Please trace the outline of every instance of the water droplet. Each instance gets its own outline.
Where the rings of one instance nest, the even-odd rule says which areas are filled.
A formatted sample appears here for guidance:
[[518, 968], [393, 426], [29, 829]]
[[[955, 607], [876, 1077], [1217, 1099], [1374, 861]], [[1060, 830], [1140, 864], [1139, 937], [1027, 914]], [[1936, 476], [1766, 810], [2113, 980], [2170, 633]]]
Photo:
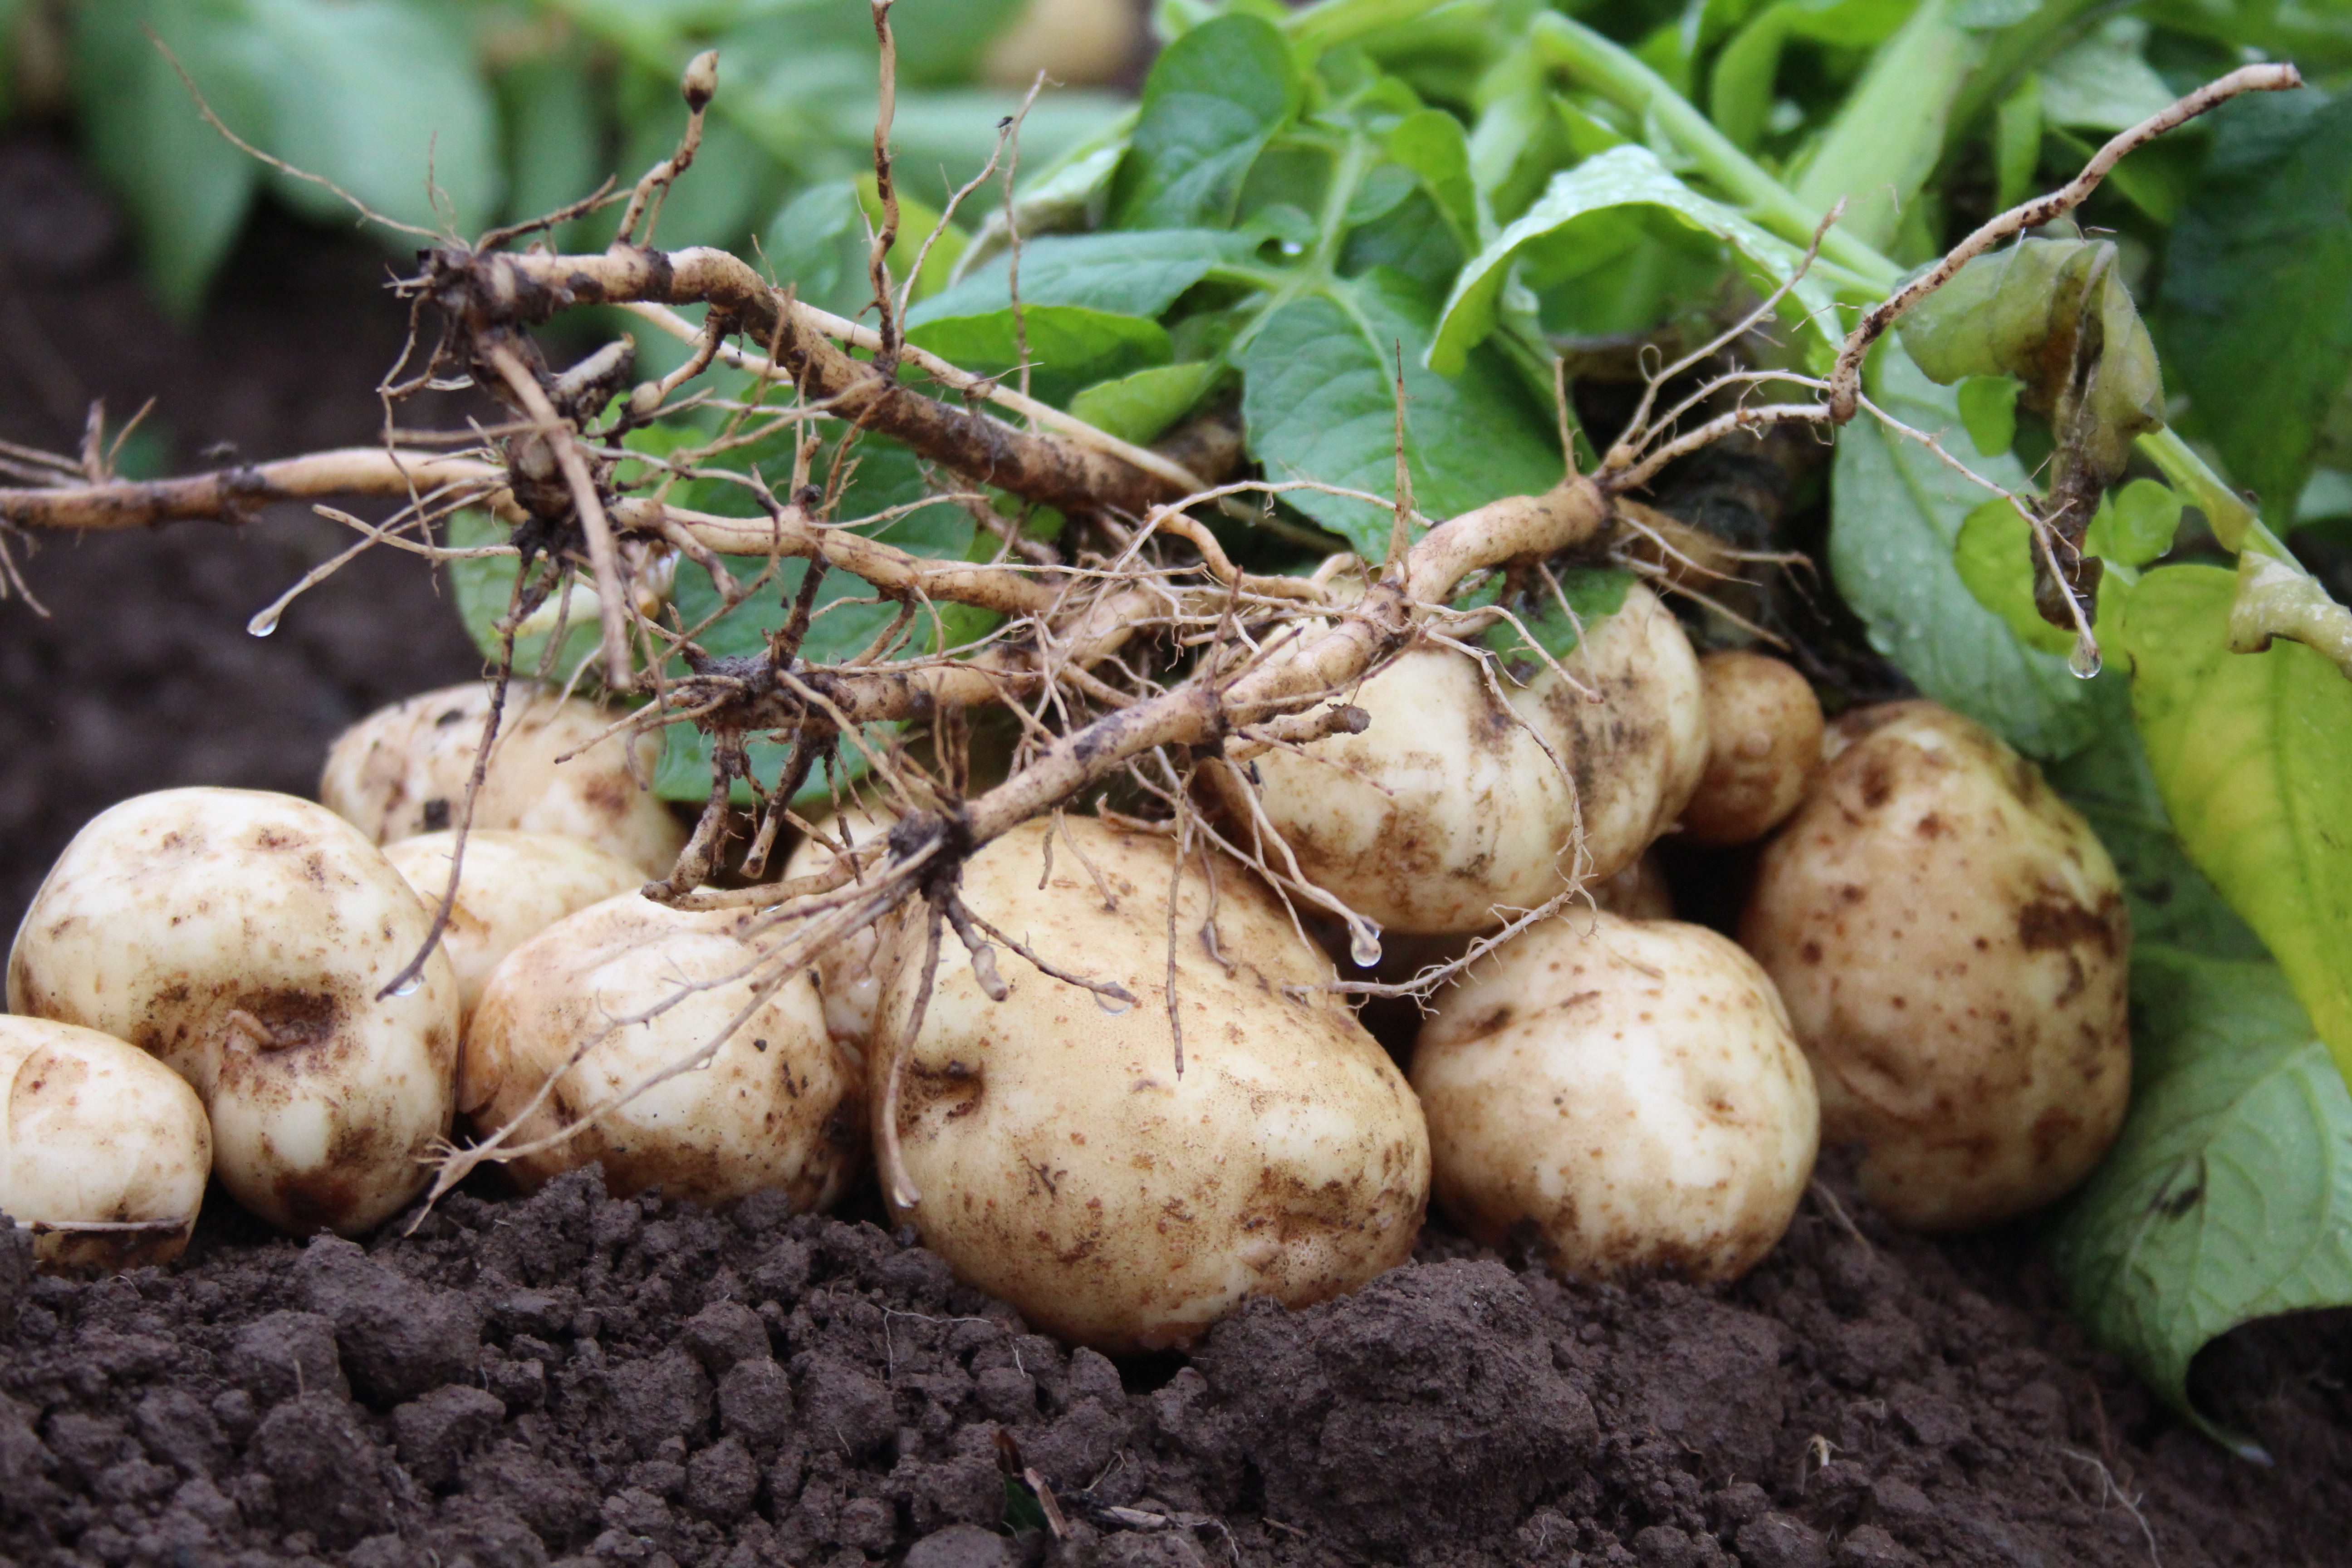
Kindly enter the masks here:
[[404, 997], [415, 994], [421, 987], [421, 975], [413, 974], [402, 983], [391, 988], [389, 994], [397, 997]]
[[2101, 653], [2096, 641], [2087, 636], [2078, 635], [2075, 646], [2067, 659], [2070, 672], [2079, 679], [2089, 679], [2098, 676], [2103, 668]]
[[246, 628], [250, 636], [257, 637], [268, 637], [278, 628], [279, 613], [274, 608], [257, 614], [248, 623]]
[[1350, 955], [1357, 967], [1370, 969], [1379, 964], [1383, 954], [1377, 928], [1365, 921], [1351, 922]]
[[1303, 254], [1306, 247], [1303, 242], [1296, 240], [1283, 240], [1278, 247], [1285, 256], [1294, 257]]

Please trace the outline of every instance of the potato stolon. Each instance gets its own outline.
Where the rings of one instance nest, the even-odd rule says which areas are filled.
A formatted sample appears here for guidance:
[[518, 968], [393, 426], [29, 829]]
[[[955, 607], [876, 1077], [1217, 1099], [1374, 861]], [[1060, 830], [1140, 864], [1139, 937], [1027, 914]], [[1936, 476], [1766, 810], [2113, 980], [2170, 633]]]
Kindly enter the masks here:
[[37, 1018], [0, 1016], [0, 1211], [20, 1222], [129, 1224], [182, 1219], [176, 1228], [47, 1232], [35, 1238], [36, 1260], [49, 1270], [121, 1269], [165, 1262], [183, 1252], [194, 1226], [212, 1163], [210, 1125], [193, 1089], [170, 1069], [135, 1047], [94, 1030]]
[[[1580, 821], [1591, 878], [1607, 878], [1633, 862], [1683, 809], [1707, 760], [1696, 656], [1674, 616], [1645, 588], [1633, 585], [1620, 610], [1588, 625], [1584, 639], [1559, 664], [1599, 700], [1592, 700], [1543, 666], [1513, 662], [1525, 685], [1498, 680], [1507, 701], [1497, 702], [1475, 659], [1436, 646], [1409, 650], [1349, 697], [1372, 718], [1366, 731], [1264, 753], [1253, 762], [1265, 816], [1292, 848], [1306, 877], [1378, 924], [1408, 933], [1455, 933], [1485, 931], [1560, 893], [1575, 868]], [[1227, 766], [1211, 772], [1243, 842], [1252, 839], [1254, 816], [1242, 784]]]
[[[730, 1034], [727, 1027], [758, 994], [758, 981], [740, 976], [759, 952], [739, 932], [757, 911], [693, 913], [667, 909], [634, 893], [601, 902], [555, 923], [512, 952], [491, 975], [467, 1032], [463, 1082], [466, 1109], [485, 1134], [521, 1116], [510, 1142], [537, 1139], [593, 1117], [593, 1126], [509, 1166], [528, 1188], [590, 1161], [602, 1159], [608, 1188], [619, 1195], [659, 1186], [671, 1195], [716, 1205], [769, 1187], [784, 1187], [802, 1210], [830, 1206], [854, 1175], [866, 1142], [861, 1072], [831, 1044], [815, 984], [805, 972], [794, 973]], [[708, 1066], [676, 1074], [624, 1104], [614, 1104], [633, 1087], [725, 1036]], [[532, 1104], [551, 1075], [554, 1089]]]
[[1813, 1169], [1820, 1116], [1812, 1079], [1773, 987], [1753, 961], [1727, 940], [1698, 926], [1575, 910], [1529, 928], [1474, 966], [1459, 985], [1443, 993], [1415, 1047], [1412, 1078], [1430, 1122], [1438, 1203], [1472, 1237], [1500, 1246], [1517, 1226], [1531, 1221], [1556, 1266], [1578, 1274], [1615, 1278], [1663, 1271], [1706, 1281], [1735, 1278], [1758, 1262], [1783, 1235]]
[[[490, 973], [517, 945], [565, 916], [608, 899], [636, 890], [646, 879], [636, 867], [594, 844], [557, 834], [478, 829], [467, 834], [459, 886], [442, 940], [459, 982], [461, 1016], [469, 1019]], [[431, 910], [446, 891], [457, 835], [443, 830], [386, 844], [383, 853]]]
[[1820, 1080], [1825, 1141], [1863, 1145], [1863, 1191], [1890, 1218], [1925, 1229], [1955, 1229], [1995, 1224], [2051, 1200], [2081, 1180], [2116, 1137], [2129, 1097], [2130, 1055], [2126, 1016], [2129, 928], [2116, 868], [2083, 818], [2050, 791], [2036, 770], [1980, 725], [1927, 701], [1906, 701], [1846, 713], [1831, 732], [1834, 754], [1811, 797], [1766, 850], [1741, 929], [1743, 942], [1775, 978]]
[[[594, 842], [655, 877], [669, 872], [687, 833], [664, 804], [634, 780], [622, 740], [594, 741], [620, 716], [580, 699], [561, 700], [527, 681], [510, 686], [500, 730], [474, 810], [471, 827], [557, 833]], [[380, 844], [456, 826], [494, 689], [478, 681], [421, 694], [376, 711], [345, 731], [331, 747], [320, 784], [320, 800]], [[631, 742], [646, 777], [661, 750], [658, 735], [640, 735]]]
[[424, 945], [430, 918], [403, 879], [355, 827], [320, 806], [283, 795], [192, 787], [141, 795], [100, 814], [73, 839], [37, 893], [10, 954], [7, 999], [12, 1011], [97, 1028], [150, 1051], [193, 1085], [211, 1118], [216, 1173], [236, 1201], [285, 1230], [362, 1233], [389, 1217], [418, 1192], [429, 1175], [425, 1162], [450, 1128], [458, 1027], [457, 981], [446, 954], [435, 950], [405, 994], [382, 994]]
[[[1422, 1115], [1402, 1075], [1335, 994], [1314, 989], [1333, 978], [1328, 959], [1298, 935], [1271, 893], [1237, 864], [1191, 858], [1179, 893], [1172, 949], [1185, 1058], [1177, 1073], [1168, 1009], [1173, 841], [1075, 816], [1030, 823], [988, 846], [962, 869], [962, 895], [976, 913], [1071, 973], [1123, 986], [1138, 1000], [1121, 1012], [997, 949], [1006, 1000], [991, 1002], [963, 946], [950, 935], [906, 1071], [896, 1126], [919, 1200], [905, 1215], [966, 1279], [1013, 1303], [1039, 1328], [1108, 1352], [1185, 1344], [1254, 1292], [1298, 1306], [1346, 1292], [1408, 1258], [1425, 1207], [1430, 1157]], [[923, 963], [920, 913], [890, 942], [877, 1041], [903, 1039]], [[1205, 943], [1214, 876], [1214, 948]], [[1096, 872], [1118, 900], [1107, 910]], [[1049, 834], [1055, 852], [1040, 887]]]

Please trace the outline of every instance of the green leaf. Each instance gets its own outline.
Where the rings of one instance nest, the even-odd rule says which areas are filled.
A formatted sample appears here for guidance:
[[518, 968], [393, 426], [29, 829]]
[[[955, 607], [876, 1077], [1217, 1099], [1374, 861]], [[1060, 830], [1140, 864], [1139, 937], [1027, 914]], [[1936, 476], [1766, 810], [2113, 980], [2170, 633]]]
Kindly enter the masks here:
[[1743, 150], [1753, 151], [1760, 142], [1772, 103], [1781, 54], [1798, 8], [1791, 4], [1770, 5], [1753, 18], [1726, 45], [1717, 58], [1709, 86], [1708, 114], [1727, 139]]
[[[516, 556], [455, 558], [446, 563], [453, 601], [470, 638], [493, 668], [502, 656], [501, 642], [493, 628], [508, 612], [519, 564]], [[562, 648], [550, 669], [559, 682], [600, 647], [600, 616], [593, 597], [583, 593], [570, 598]], [[446, 542], [450, 548], [466, 549], [508, 543], [509, 531], [487, 512], [470, 509], [455, 513], [448, 522]], [[516, 637], [513, 669], [525, 677], [540, 669], [552, 630]]]
[[1112, 205], [1118, 227], [1175, 227], [1230, 221], [1241, 185], [1256, 156], [1296, 109], [1301, 89], [1288, 45], [1276, 27], [1259, 17], [1231, 14], [1195, 28], [1163, 50], [1146, 80], [1139, 118], [1115, 184]]
[[2112, 18], [2046, 62], [2041, 71], [2042, 117], [2048, 123], [2079, 129], [2109, 132], [2124, 130], [2170, 106], [2177, 95], [2144, 58], [2149, 23], [2135, 16]]
[[222, 120], [248, 138], [266, 136], [267, 102], [257, 38], [242, 5], [226, 0], [120, 0], [75, 8], [75, 73], [81, 127], [92, 165], [125, 205], [141, 241], [142, 257], [150, 285], [167, 308], [181, 316], [193, 315], [243, 223], [262, 168], [204, 121], [190, 93], [145, 28], [172, 50]]
[[992, 374], [1012, 371], [1023, 363], [1024, 343], [1034, 395], [1061, 403], [1080, 386], [1171, 361], [1173, 353], [1167, 331], [1151, 319], [1073, 306], [1024, 304], [1017, 319], [1010, 309], [976, 315], [929, 319], [908, 331], [908, 341], [975, 374]]
[[2187, 852], [2268, 946], [2341, 1065], [2352, 1068], [2352, 686], [2325, 658], [2297, 643], [2280, 641], [2261, 654], [2229, 652], [2230, 618], [2238, 580], [2217, 567], [2179, 565], [2152, 570], [2129, 592], [2120, 642], [2133, 661], [2135, 712], [2154, 775]]
[[[910, 298], [918, 301], [938, 294], [948, 287], [956, 264], [970, 238], [950, 221], [942, 227], [942, 213], [910, 194], [899, 194], [899, 228], [889, 258], [895, 287], [904, 289], [906, 270], [935, 233], [937, 237], [923, 258], [921, 274], [915, 280]], [[856, 180], [859, 205], [868, 224], [878, 232], [887, 216], [877, 176], [866, 173]]]
[[[1550, 419], [1535, 406], [1499, 354], [1485, 349], [1470, 356], [1458, 377], [1442, 376], [1423, 367], [1433, 311], [1433, 297], [1396, 274], [1378, 270], [1280, 306], [1235, 357], [1244, 374], [1243, 411], [1251, 449], [1275, 479], [1308, 479], [1385, 496], [1394, 486], [1396, 357], [1401, 348], [1405, 384], [1405, 450], [1418, 509], [1430, 517], [1448, 517], [1504, 495], [1537, 493], [1559, 482], [1564, 466]], [[1388, 509], [1301, 489], [1284, 499], [1376, 561], [1385, 552], [1393, 518]]]
[[2005, 212], [2031, 195], [2039, 167], [2043, 129], [2039, 77], [2031, 74], [1997, 109], [1995, 136], [1996, 207]]
[[[1430, 357], [1431, 367], [1451, 374], [1495, 329], [1506, 283], [1521, 254], [1540, 244], [1549, 248], [1547, 271], [1558, 281], [1577, 276], [1579, 247], [1587, 270], [1624, 252], [1633, 233], [1627, 219], [1657, 214], [1671, 226], [1703, 233], [1727, 244], [1740, 268], [1760, 290], [1769, 290], [1795, 275], [1803, 253], [1726, 206], [1691, 190], [1645, 148], [1629, 145], [1611, 150], [1556, 176], [1535, 204], [1464, 268], [1444, 309]], [[1815, 355], [1831, 353], [1841, 335], [1830, 280], [1843, 274], [1819, 262], [1791, 290], [1804, 313], [1803, 334]]]
[[1883, 247], [1895, 237], [1903, 212], [1911, 205], [1942, 153], [1947, 119], [1983, 48], [1977, 34], [1955, 22], [1949, 0], [1923, 0], [1903, 28], [1877, 50], [1860, 81], [1853, 87], [1793, 189], [1798, 201], [1811, 211], [1826, 212], [1841, 199], [1849, 204], [1839, 227], [1865, 245]]
[[844, 178], [811, 185], [787, 203], [767, 229], [760, 253], [780, 284], [793, 285], [801, 302], [853, 320], [870, 308], [874, 294], [867, 268], [867, 238], [855, 178]]
[[2074, 635], [2042, 619], [2035, 606], [2033, 594], [2034, 572], [2032, 526], [2008, 500], [1997, 498], [1977, 507], [1965, 518], [1953, 552], [1954, 565], [1976, 602], [1999, 615], [2013, 637], [2027, 647], [2061, 656], [2074, 647]]
[[[703, 245], [742, 250], [757, 226], [757, 218], [775, 200], [783, 173], [761, 143], [728, 120], [715, 116], [709, 120], [691, 172], [668, 190], [655, 218], [655, 238], [667, 248]], [[624, 117], [630, 132], [620, 154], [625, 182], [672, 153], [682, 133], [687, 115], [671, 77], [663, 86], [656, 112]], [[616, 213], [606, 219], [607, 232], [618, 222]]]
[[[1864, 622], [1873, 645], [1897, 665], [1926, 694], [1994, 728], [2021, 751], [2041, 758], [2065, 756], [2092, 734], [2085, 684], [2072, 677], [2063, 659], [2021, 645], [2000, 616], [1977, 602], [1959, 576], [1953, 556], [1964, 520], [1990, 495], [1913, 439], [1891, 433], [1865, 415], [1841, 431], [1834, 458], [1829, 564], [1839, 590]], [[1875, 362], [1876, 398], [1896, 420], [1938, 438], [1947, 454], [1955, 452], [1964, 438], [1954, 393], [1929, 382], [1895, 345], [1882, 350]], [[2030, 481], [2013, 456], [1975, 460], [1973, 470], [2014, 493]]]
[[2268, 962], [2268, 950], [2191, 861], [2179, 842], [2132, 719], [2129, 677], [2118, 662], [2093, 684], [2092, 706], [2098, 717], [2096, 738], [2074, 755], [2044, 766], [2047, 782], [2088, 819], [2122, 876], [2135, 943], [2162, 943], [2217, 958]]
[[2134, 480], [2107, 498], [2085, 538], [2085, 552], [2125, 565], [2139, 567], [2156, 560], [2170, 550], [2185, 508], [2179, 495], [2159, 480], [2145, 479]]
[[2016, 405], [2022, 384], [2012, 376], [1969, 376], [1958, 384], [1958, 409], [1978, 455], [1990, 458], [2006, 454], [2016, 437]]
[[1070, 412], [1084, 421], [1134, 444], [1150, 442], [1189, 412], [1216, 382], [1223, 367], [1214, 362], [1194, 361], [1146, 369], [1086, 388], [1072, 399]]
[[[1520, 626], [1500, 620], [1483, 634], [1483, 644], [1507, 660], [1527, 655], [1530, 639], [1556, 660], [1575, 650], [1581, 639], [1580, 629], [1621, 610], [1636, 576], [1616, 567], [1565, 566], [1554, 572], [1561, 595], [1556, 599], [1546, 590], [1537, 589], [1527, 602], [1513, 606]], [[1456, 607], [1468, 608], [1493, 602], [1496, 589], [1490, 586], [1482, 594], [1465, 597]]]
[[2135, 1091], [2131, 1112], [2117, 1143], [2057, 1222], [2053, 1252], [2076, 1316], [2097, 1342], [2124, 1358], [2168, 1403], [2211, 1435], [2253, 1458], [2261, 1450], [2214, 1426], [2191, 1405], [2186, 1383], [2192, 1358], [2211, 1339], [2253, 1318], [2352, 1302], [2352, 1096], [2273, 965], [2226, 962], [2143, 943], [2135, 952], [2132, 978]]
[[[1081, 306], [1118, 314], [1155, 318], [1221, 264], [1245, 261], [1255, 246], [1244, 237], [1201, 228], [1044, 237], [1024, 242], [1020, 252], [1018, 287], [1023, 304]], [[911, 324], [945, 317], [980, 315], [1006, 308], [1011, 302], [1009, 255], [985, 260], [950, 288], [908, 313]]]
[[[248, 0], [254, 23], [270, 52], [268, 150], [298, 168], [331, 179], [375, 212], [396, 221], [469, 236], [488, 224], [502, 195], [498, 111], [467, 36], [437, 15], [397, 0]], [[323, 221], [348, 221], [352, 211], [341, 199], [314, 184], [273, 174], [272, 189], [291, 205]], [[415, 239], [386, 234], [385, 240], [413, 250]]]
[[1477, 193], [1471, 171], [1468, 137], [1460, 121], [1443, 110], [1426, 109], [1406, 116], [1389, 132], [1388, 153], [1419, 179], [1466, 255], [1483, 239]]
[[[584, 59], [567, 52], [523, 61], [503, 74], [499, 82], [508, 133], [506, 215], [510, 222], [539, 216], [590, 194], [607, 172], [600, 156], [605, 134], [601, 106]], [[587, 219], [575, 224], [584, 231]], [[603, 237], [610, 238], [609, 221]]]
[[2352, 368], [2352, 93], [2331, 99], [2307, 87], [2293, 94], [2257, 94], [2220, 110], [2211, 157], [2168, 243], [2159, 310], [2168, 358], [2234, 479], [2262, 495], [2266, 517], [2286, 520], [2312, 467], [2322, 423]]

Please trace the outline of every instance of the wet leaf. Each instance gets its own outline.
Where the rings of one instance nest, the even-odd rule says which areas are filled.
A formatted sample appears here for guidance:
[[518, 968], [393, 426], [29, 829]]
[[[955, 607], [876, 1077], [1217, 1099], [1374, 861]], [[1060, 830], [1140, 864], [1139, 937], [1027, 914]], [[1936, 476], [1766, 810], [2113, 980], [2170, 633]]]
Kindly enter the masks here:
[[2074, 636], [2041, 619], [2034, 604], [2033, 542], [2031, 523], [2006, 500], [1993, 499], [1968, 513], [1954, 547], [1953, 561], [1960, 577], [1979, 604], [1999, 615], [2012, 635], [2026, 647], [2062, 656], [2072, 650]]
[[2129, 594], [2118, 641], [2133, 661], [2135, 711], [2154, 777], [2188, 854], [2264, 942], [2340, 1063], [2352, 1069], [2352, 686], [2325, 658], [2297, 643], [2280, 641], [2264, 653], [2232, 653], [2228, 647], [2236, 577], [2219, 568], [2183, 565], [2151, 570]]
[[2143, 942], [2135, 952], [2132, 978], [2135, 1091], [2131, 1112], [2116, 1147], [2057, 1220], [2053, 1251], [2077, 1318], [2098, 1342], [2124, 1358], [2167, 1401], [2213, 1436], [2253, 1458], [2260, 1451], [2210, 1422], [2190, 1405], [2186, 1383], [2191, 1360], [2214, 1337], [2256, 1317], [2352, 1303], [2352, 1097], [2274, 964], [2231, 962]]
[[[1841, 432], [1834, 462], [1829, 563], [1839, 589], [1863, 620], [1873, 643], [1929, 696], [1990, 725], [2021, 751], [2041, 758], [2065, 756], [2093, 734], [2085, 685], [2072, 676], [2063, 658], [2021, 645], [1999, 615], [1978, 603], [1960, 576], [1952, 556], [1966, 518], [1990, 497], [1916, 441], [1887, 431], [1865, 416]], [[1948, 454], [1966, 445], [1954, 392], [1928, 382], [1895, 345], [1878, 356], [1874, 397], [1913, 429], [1937, 436]], [[2014, 492], [2029, 482], [2014, 456], [1973, 459], [1972, 470]]]

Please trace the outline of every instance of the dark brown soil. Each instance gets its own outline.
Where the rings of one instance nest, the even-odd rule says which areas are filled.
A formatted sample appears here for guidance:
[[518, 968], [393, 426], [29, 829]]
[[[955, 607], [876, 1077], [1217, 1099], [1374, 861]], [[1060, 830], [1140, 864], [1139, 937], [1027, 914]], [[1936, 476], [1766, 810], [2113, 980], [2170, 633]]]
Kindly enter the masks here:
[[[2237, 1461], [2158, 1407], [2118, 1365], [2084, 1349], [2024, 1232], [1943, 1245], [1889, 1234], [1848, 1199], [1851, 1226], [1817, 1194], [1780, 1251], [1735, 1290], [1593, 1289], [1504, 1265], [1433, 1227], [1417, 1260], [1351, 1299], [1293, 1315], [1261, 1304], [1216, 1331], [1194, 1353], [1120, 1365], [1025, 1334], [1014, 1312], [955, 1285], [941, 1260], [852, 1219], [794, 1218], [758, 1199], [726, 1217], [602, 1195], [572, 1178], [526, 1202], [461, 1194], [408, 1238], [292, 1243], [215, 1202], [181, 1265], [87, 1284], [29, 1278], [16, 1237], [0, 1226], [0, 1565], [330, 1562], [383, 1568], [536, 1568], [548, 1561], [999, 1568], [1034, 1563], [1801, 1564], [2352, 1563], [2352, 1323], [2339, 1314], [2240, 1332], [2200, 1363], [2214, 1406], [2269, 1447], [2274, 1468]], [[372, 706], [478, 668], [427, 572], [404, 556], [371, 555], [297, 607], [268, 643], [242, 634], [249, 614], [349, 536], [316, 519], [276, 515], [238, 533], [207, 527], [49, 545], [30, 568], [54, 619], [0, 604], [0, 932], [74, 828], [115, 798], [179, 782], [309, 789], [331, 733]], [[103, 394], [118, 417], [155, 394], [172, 466], [224, 439], [255, 458], [370, 437], [379, 413], [368, 389], [398, 346], [381, 256], [361, 244], [264, 221], [203, 324], [175, 329], [141, 298], [114, 220], [53, 144], [0, 146], [0, 437], [70, 448], [88, 397]], [[1036, 1500], [1000, 1473], [1013, 1451], [1055, 1491], [1070, 1538], [1032, 1530]]]

